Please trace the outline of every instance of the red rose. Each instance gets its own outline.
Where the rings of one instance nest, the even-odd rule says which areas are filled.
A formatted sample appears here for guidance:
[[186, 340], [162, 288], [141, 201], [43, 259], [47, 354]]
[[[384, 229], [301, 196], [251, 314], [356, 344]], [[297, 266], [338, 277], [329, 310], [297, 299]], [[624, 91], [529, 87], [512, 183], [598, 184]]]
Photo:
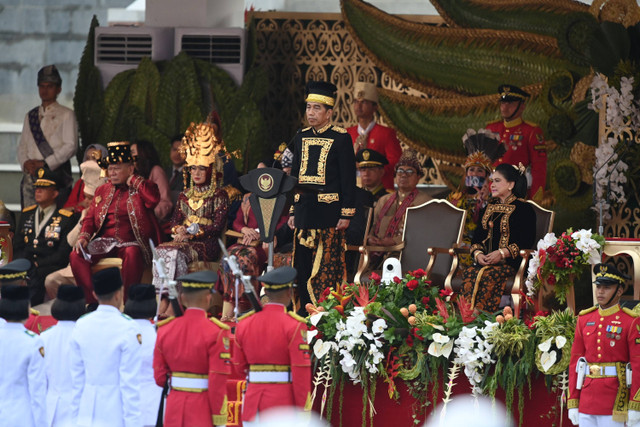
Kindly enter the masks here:
[[419, 283], [416, 279], [413, 279], [408, 282], [407, 282], [406, 286], [412, 291], [416, 289], [418, 287]]
[[454, 293], [452, 291], [444, 289], [441, 289], [439, 292], [440, 297], [445, 297], [450, 296]]
[[422, 301], [423, 305], [427, 306], [430, 300], [430, 298], [426, 296], [422, 298]]
[[381, 278], [381, 276], [374, 272], [372, 272], [369, 277], [370, 277], [370, 279], [376, 283], [376, 284], [380, 282]]
[[409, 273], [411, 275], [416, 278], [421, 278], [425, 276], [426, 274], [426, 272], [422, 269], [418, 269], [414, 271]]
[[413, 347], [413, 339], [412, 335], [408, 335], [406, 341], [406, 342], [409, 347]]
[[552, 273], [551, 272], [547, 278], [547, 283], [550, 285], [555, 285], [556, 283], [556, 278], [554, 274]]
[[401, 283], [401, 279], [398, 277], [396, 275], [393, 279], [393, 280], [396, 284], [400, 284]]

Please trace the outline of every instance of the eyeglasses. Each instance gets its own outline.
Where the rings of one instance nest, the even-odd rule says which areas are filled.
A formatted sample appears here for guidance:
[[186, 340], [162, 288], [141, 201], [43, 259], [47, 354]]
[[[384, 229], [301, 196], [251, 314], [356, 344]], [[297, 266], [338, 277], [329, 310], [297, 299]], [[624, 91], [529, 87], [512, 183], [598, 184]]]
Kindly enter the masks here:
[[400, 168], [396, 170], [396, 174], [403, 175], [411, 176], [417, 172], [413, 169], [402, 169]]

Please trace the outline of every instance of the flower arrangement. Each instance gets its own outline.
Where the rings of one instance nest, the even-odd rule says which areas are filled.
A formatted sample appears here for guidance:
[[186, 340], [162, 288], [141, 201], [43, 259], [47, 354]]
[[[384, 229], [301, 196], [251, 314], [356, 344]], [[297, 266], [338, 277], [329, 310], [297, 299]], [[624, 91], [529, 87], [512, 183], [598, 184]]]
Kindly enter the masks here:
[[528, 268], [528, 276], [526, 280], [527, 295], [531, 297], [539, 290], [542, 285], [543, 281], [554, 287], [556, 297], [561, 303], [566, 301], [566, 295], [573, 282], [574, 278], [583, 272], [587, 266], [598, 263], [601, 259], [600, 255], [605, 241], [604, 237], [589, 230], [582, 229], [575, 232], [570, 228], [558, 237], [553, 233], [548, 233], [537, 244], [537, 250], [532, 253]]
[[[308, 337], [317, 368], [314, 380], [313, 396], [322, 396], [322, 411], [327, 403], [327, 418], [331, 418], [333, 398], [337, 391], [340, 397], [346, 381], [359, 385], [363, 391], [363, 427], [373, 412], [374, 399], [378, 377], [385, 382], [389, 398], [400, 398], [397, 382], [402, 380], [417, 403], [413, 408], [415, 421], [418, 425], [426, 414], [426, 409], [437, 399], [439, 388], [444, 385], [446, 396], [450, 395], [452, 386], [459, 369], [464, 371], [471, 384], [473, 393], [494, 396], [498, 388], [504, 388], [508, 399], [507, 408], [519, 395], [519, 405], [523, 404], [523, 391], [537, 365], [534, 359], [539, 345], [553, 335], [556, 345], [563, 340], [557, 336], [565, 334], [565, 348], [570, 349], [573, 337], [559, 326], [547, 327], [539, 337], [535, 328], [539, 317], [534, 318], [531, 327], [513, 316], [510, 308], [505, 308], [504, 315], [475, 314], [464, 297], [431, 285], [423, 270], [416, 270], [381, 286], [379, 276], [373, 275], [370, 284], [345, 284], [325, 291], [317, 306], [310, 305], [306, 308], [311, 313]], [[550, 345], [548, 352], [556, 349]], [[555, 370], [544, 373], [551, 375]]]
[[617, 155], [616, 150], [618, 144], [635, 137], [635, 130], [640, 127], [640, 108], [634, 97], [634, 77], [620, 77], [620, 89], [609, 85], [606, 78], [598, 73], [594, 78], [591, 85], [591, 93], [592, 101], [588, 108], [597, 112], [603, 109], [607, 112], [604, 125], [606, 130], [602, 136], [595, 153], [596, 159], [593, 171], [596, 175], [594, 180], [595, 192], [595, 197], [593, 209], [599, 210], [601, 206], [607, 218], [609, 217], [610, 202], [624, 204], [627, 200], [623, 186], [628, 182], [627, 174], [630, 167]]

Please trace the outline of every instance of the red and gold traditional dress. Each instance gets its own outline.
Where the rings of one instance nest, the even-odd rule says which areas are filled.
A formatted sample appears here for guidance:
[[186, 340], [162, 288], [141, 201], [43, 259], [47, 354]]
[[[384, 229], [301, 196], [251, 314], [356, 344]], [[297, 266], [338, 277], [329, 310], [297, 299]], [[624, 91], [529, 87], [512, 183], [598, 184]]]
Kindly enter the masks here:
[[186, 427], [220, 425], [226, 425], [227, 413], [226, 382], [230, 372], [229, 327], [213, 318], [209, 320], [206, 311], [196, 308], [188, 308], [181, 317], [167, 319], [158, 331], [153, 364], [156, 383], [163, 388], [170, 377], [171, 389], [167, 397], [164, 427], [182, 426]]
[[[206, 169], [206, 177], [204, 183], [195, 184], [191, 175], [191, 185], [180, 194], [171, 220], [173, 241], [164, 243], [158, 247], [158, 254], [163, 260], [170, 280], [188, 273], [188, 265], [195, 261], [214, 261], [219, 258], [220, 250], [218, 240], [226, 225], [229, 206], [229, 196], [226, 190], [222, 188], [224, 160], [228, 161], [224, 144], [217, 134], [219, 129], [215, 123], [208, 122], [197, 124], [192, 123], [182, 140], [181, 150], [185, 155], [186, 168]], [[157, 289], [161, 289], [162, 281], [155, 269], [153, 282]], [[181, 232], [186, 234], [189, 240], [181, 240], [179, 229], [185, 229]]]
[[70, 264], [78, 285], [83, 288], [88, 302], [92, 302], [91, 265], [103, 258], [111, 256], [121, 258], [123, 262], [121, 272], [125, 290], [131, 285], [140, 282], [143, 273], [144, 265], [149, 265], [152, 259], [149, 244], [149, 238], [156, 244], [161, 241], [161, 234], [153, 210], [159, 200], [159, 193], [156, 185], [135, 174], [130, 181], [130, 185], [114, 185], [109, 182], [97, 188], [93, 200], [83, 221], [79, 239], [91, 240], [88, 249], [91, 253], [91, 260], [86, 260], [81, 253], [73, 251], [70, 256]]

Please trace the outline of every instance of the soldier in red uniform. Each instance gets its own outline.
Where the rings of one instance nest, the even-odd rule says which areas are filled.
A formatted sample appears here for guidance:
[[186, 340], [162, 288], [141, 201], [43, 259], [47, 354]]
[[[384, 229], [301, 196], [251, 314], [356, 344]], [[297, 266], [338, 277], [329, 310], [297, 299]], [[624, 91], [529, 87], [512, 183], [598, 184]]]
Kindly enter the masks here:
[[306, 340], [307, 327], [305, 319], [286, 309], [292, 298], [292, 284], [297, 274], [294, 268], [286, 266], [275, 269], [259, 277], [269, 301], [262, 310], [254, 314], [249, 314], [242, 318], [236, 329], [234, 355], [234, 363], [239, 373], [247, 373], [248, 383], [243, 405], [242, 421], [245, 426], [258, 424], [262, 413], [269, 408], [280, 407], [296, 407], [306, 411], [310, 411], [311, 372], [309, 347]]
[[354, 145], [354, 153], [366, 148], [377, 151], [385, 157], [388, 161], [384, 167], [385, 172], [382, 181], [382, 183], [387, 190], [394, 190], [394, 176], [395, 166], [402, 153], [402, 148], [394, 130], [388, 127], [378, 124], [375, 120], [375, 116], [378, 106], [378, 97], [375, 84], [364, 82], [356, 82], [354, 88], [354, 112], [358, 120], [358, 125], [348, 128], [347, 131], [351, 135]]
[[217, 281], [217, 274], [210, 271], [201, 271], [177, 278], [183, 283], [180, 298], [183, 305], [187, 307], [183, 316], [176, 318], [172, 317], [158, 323], [159, 328], [155, 347], [153, 364], [155, 380], [158, 386], [163, 387], [169, 382], [171, 389], [168, 395], [164, 423], [164, 427], [219, 426], [227, 425], [227, 409], [226, 382], [230, 372], [230, 350], [229, 327], [216, 319], [207, 317], [207, 310], [212, 304], [212, 289]]
[[[625, 289], [625, 280], [629, 278], [621, 273], [611, 264], [599, 264], [594, 267], [597, 289], [596, 294], [598, 305], [580, 312], [575, 333], [575, 339], [572, 347], [569, 371], [570, 392], [568, 401], [569, 417], [574, 425], [599, 427], [612, 426], [636, 426], [640, 425], [640, 350], [640, 320], [637, 314], [626, 308], [621, 308], [618, 302]], [[634, 373], [634, 382], [630, 377], [630, 368]]]
[[102, 163], [107, 169], [109, 181], [96, 189], [93, 200], [83, 221], [81, 230], [74, 250], [70, 256], [70, 264], [78, 285], [84, 289], [88, 304], [96, 301], [92, 295], [91, 266], [101, 259], [107, 257], [117, 257], [122, 259], [121, 273], [126, 296], [130, 285], [140, 282], [143, 273], [144, 265], [150, 265], [151, 257], [149, 238], [157, 244], [161, 241], [161, 234], [153, 210], [160, 198], [157, 185], [135, 174], [131, 155], [129, 142], [110, 142], [108, 146], [109, 155]]
[[508, 163], [517, 167], [521, 163], [526, 167], [530, 167], [531, 178], [529, 193], [531, 199], [539, 190], [543, 192], [546, 184], [547, 154], [542, 130], [535, 124], [523, 120], [522, 115], [526, 107], [525, 102], [530, 96], [530, 94], [515, 86], [505, 84], [498, 87], [500, 95], [500, 112], [503, 120], [490, 123], [485, 127], [491, 131], [499, 134], [501, 142], [505, 145], [506, 153], [494, 163], [494, 167], [501, 163]]

